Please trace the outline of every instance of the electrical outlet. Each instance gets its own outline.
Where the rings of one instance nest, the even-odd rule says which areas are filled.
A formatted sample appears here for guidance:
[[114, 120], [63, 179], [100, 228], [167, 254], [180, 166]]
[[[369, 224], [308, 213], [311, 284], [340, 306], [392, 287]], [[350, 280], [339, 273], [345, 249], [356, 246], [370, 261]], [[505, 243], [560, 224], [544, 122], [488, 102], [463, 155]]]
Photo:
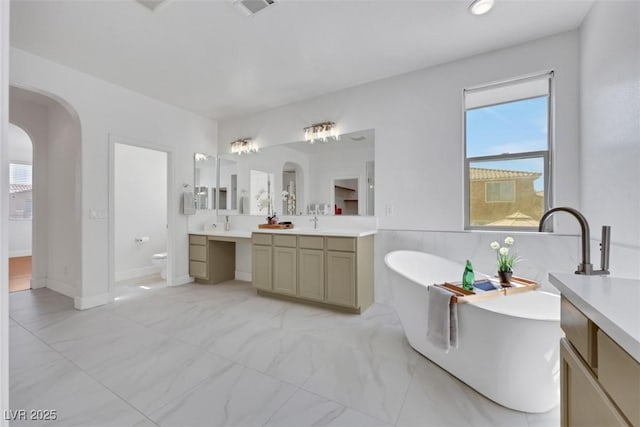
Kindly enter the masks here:
[[393, 216], [394, 212], [394, 206], [389, 204], [388, 204], [386, 205], [385, 206], [385, 216]]

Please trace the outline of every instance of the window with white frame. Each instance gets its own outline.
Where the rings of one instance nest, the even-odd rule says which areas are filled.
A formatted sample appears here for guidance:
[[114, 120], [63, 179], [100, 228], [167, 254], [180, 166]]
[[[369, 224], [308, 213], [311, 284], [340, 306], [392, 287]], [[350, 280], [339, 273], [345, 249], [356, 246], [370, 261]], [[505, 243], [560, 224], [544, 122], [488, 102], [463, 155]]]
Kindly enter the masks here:
[[9, 190], [10, 194], [9, 209], [9, 220], [32, 220], [32, 165], [21, 163], [9, 163]]
[[464, 90], [465, 152], [465, 229], [536, 229], [543, 212], [549, 208], [551, 145], [553, 119], [552, 86], [553, 72], [545, 74]]

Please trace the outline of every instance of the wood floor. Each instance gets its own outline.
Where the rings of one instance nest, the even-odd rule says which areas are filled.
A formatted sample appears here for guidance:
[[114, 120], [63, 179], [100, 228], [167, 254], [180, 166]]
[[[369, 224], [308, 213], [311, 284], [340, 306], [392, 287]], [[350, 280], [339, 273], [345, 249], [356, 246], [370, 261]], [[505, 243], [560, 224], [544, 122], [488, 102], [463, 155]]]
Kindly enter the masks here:
[[32, 261], [31, 256], [25, 256], [23, 257], [19, 257], [9, 258], [9, 291], [12, 292], [20, 291], [30, 289]]

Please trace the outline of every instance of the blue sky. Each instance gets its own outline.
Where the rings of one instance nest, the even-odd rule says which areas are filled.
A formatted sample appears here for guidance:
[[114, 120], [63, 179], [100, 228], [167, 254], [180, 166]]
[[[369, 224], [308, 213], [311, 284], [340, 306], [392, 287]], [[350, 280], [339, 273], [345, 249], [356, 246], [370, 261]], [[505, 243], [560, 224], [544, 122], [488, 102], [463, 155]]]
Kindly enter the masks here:
[[[547, 111], [547, 96], [479, 108], [467, 111], [466, 118], [467, 156], [471, 157], [544, 150], [547, 149], [548, 116]], [[542, 159], [525, 159], [499, 162], [490, 162], [476, 163], [472, 166], [478, 167], [538, 172], [542, 173], [544, 167]], [[541, 191], [543, 184], [542, 179], [537, 179], [534, 184], [536, 190]]]

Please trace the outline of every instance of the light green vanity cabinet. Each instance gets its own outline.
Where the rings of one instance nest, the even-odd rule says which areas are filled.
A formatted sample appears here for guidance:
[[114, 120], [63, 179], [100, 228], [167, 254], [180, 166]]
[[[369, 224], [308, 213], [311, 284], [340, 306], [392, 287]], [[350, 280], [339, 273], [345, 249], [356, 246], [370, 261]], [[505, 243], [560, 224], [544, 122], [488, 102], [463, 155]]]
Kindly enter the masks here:
[[295, 296], [297, 293], [297, 236], [287, 235], [272, 235], [273, 247], [273, 291], [285, 295]]
[[315, 249], [304, 249], [302, 248], [298, 250], [298, 270], [299, 274], [298, 291], [298, 296], [317, 301], [324, 301], [325, 297], [324, 286], [325, 282], [324, 273], [325, 269], [324, 262], [324, 251]]
[[253, 243], [252, 248], [252, 281], [253, 287], [259, 290], [272, 291], [272, 241], [270, 235], [254, 234], [252, 239]]
[[297, 293], [297, 252], [296, 248], [283, 247], [273, 246], [273, 291], [282, 294], [295, 296]]
[[189, 274], [196, 279], [196, 282], [206, 284], [215, 284], [235, 279], [235, 246], [236, 242], [246, 240], [245, 238], [231, 238], [222, 236], [189, 234]]
[[343, 252], [327, 251], [327, 302], [351, 307], [356, 305], [356, 260], [355, 253]]
[[200, 235], [189, 235], [189, 275], [197, 279], [205, 280], [209, 280], [208, 252], [207, 237]]
[[361, 313], [373, 303], [373, 235], [362, 237], [346, 237], [295, 235], [283, 235], [263, 233], [253, 233], [253, 286], [261, 294], [327, 306], [350, 312]]
[[561, 326], [567, 338], [561, 339], [560, 351], [561, 397], [561, 423], [562, 427], [577, 426], [640, 426], [640, 364], [617, 343], [602, 330], [590, 317], [575, 306], [566, 296], [561, 296]]

